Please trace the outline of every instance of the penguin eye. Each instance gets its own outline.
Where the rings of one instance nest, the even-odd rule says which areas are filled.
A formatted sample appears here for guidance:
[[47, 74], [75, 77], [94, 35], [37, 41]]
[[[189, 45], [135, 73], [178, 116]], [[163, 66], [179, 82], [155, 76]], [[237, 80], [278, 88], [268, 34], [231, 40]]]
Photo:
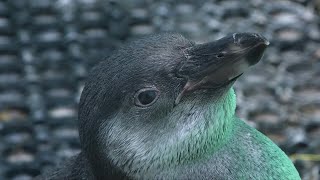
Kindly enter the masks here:
[[135, 96], [135, 105], [142, 107], [150, 106], [152, 104], [156, 101], [159, 95], [160, 94], [158, 90], [153, 88], [146, 88], [138, 91]]

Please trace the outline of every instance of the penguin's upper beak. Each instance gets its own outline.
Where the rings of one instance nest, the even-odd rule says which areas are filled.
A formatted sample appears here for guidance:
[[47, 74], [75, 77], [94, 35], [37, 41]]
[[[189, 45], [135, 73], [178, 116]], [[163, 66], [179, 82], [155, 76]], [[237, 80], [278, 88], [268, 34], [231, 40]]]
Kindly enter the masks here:
[[211, 89], [225, 86], [235, 81], [247, 69], [258, 62], [262, 57], [265, 50], [269, 43], [263, 36], [253, 33], [235, 33], [221, 39], [208, 43], [196, 45], [185, 50], [186, 60], [181, 63], [177, 72], [178, 76], [187, 78], [187, 82], [183, 90], [183, 93], [199, 89], [211, 88]]

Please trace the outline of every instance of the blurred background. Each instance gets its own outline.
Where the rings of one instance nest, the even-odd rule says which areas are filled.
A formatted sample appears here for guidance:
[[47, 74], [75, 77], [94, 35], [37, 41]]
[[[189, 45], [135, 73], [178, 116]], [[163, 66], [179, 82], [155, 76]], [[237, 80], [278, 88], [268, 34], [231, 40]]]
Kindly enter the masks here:
[[142, 0], [0, 0], [0, 179], [28, 180], [80, 151], [76, 122], [77, 118], [77, 107], [82, 88], [89, 69], [99, 61], [106, 58], [114, 50], [126, 41], [142, 35], [166, 31], [176, 31], [199, 43], [214, 40], [232, 32], [258, 32], [272, 41], [262, 61], [243, 76], [235, 85], [238, 102], [237, 114], [276, 142], [291, 158], [304, 180], [320, 180], [320, 0], [294, 0], [290, 1], [274, 0], [200, 0], [194, 1]]

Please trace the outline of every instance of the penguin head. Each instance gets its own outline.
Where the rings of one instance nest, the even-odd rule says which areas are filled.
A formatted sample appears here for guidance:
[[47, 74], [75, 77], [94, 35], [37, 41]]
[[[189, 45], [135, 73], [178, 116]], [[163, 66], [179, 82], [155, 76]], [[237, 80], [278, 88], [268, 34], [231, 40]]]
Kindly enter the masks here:
[[[236, 33], [215, 41], [203, 44], [197, 44], [178, 34], [168, 34], [151, 35], [129, 43], [120, 49], [111, 56], [94, 67], [90, 73], [81, 96], [79, 111], [79, 127], [80, 139], [84, 152], [95, 169], [100, 169], [97, 173], [101, 173], [106, 166], [114, 166], [124, 172], [137, 171], [148, 164], [161, 161], [160, 154], [175, 149], [175, 144], [182, 142], [195, 130], [205, 129], [208, 124], [205, 117], [210, 107], [216, 107], [225, 104], [224, 110], [232, 116], [235, 109], [235, 99], [228, 93], [235, 80], [250, 66], [258, 62], [268, 44], [267, 40], [260, 35], [248, 33]], [[226, 98], [232, 98], [231, 102], [226, 101]], [[214, 120], [215, 113], [210, 113]]]

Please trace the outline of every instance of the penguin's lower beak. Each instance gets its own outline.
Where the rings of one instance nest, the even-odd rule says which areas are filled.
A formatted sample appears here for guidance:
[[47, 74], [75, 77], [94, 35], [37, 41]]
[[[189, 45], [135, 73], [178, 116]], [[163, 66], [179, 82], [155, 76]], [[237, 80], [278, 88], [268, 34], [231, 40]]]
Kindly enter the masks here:
[[186, 60], [181, 63], [178, 70], [177, 75], [181, 77], [187, 78], [187, 82], [183, 90], [184, 93], [200, 89], [211, 89], [224, 87], [232, 83], [247, 69], [258, 62], [262, 57], [265, 50], [269, 43], [263, 36], [253, 33], [235, 33], [218, 40], [203, 44], [196, 45], [185, 50]]

